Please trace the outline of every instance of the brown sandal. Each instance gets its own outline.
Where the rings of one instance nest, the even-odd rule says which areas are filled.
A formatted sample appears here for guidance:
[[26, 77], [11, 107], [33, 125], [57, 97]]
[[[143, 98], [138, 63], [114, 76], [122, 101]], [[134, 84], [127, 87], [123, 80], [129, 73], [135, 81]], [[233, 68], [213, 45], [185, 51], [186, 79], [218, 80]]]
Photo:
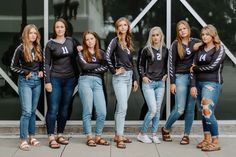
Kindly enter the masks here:
[[172, 141], [170, 134], [170, 132], [164, 130], [164, 127], [162, 127], [161, 130], [162, 133], [162, 137], [163, 141], [170, 142]]
[[60, 146], [55, 139], [53, 139], [49, 141], [49, 147], [53, 149], [57, 149], [61, 147]]
[[[132, 143], [132, 140], [126, 137], [123, 137], [123, 142], [126, 143]], [[115, 137], [114, 140], [114, 142], [117, 142], [117, 137]]]
[[189, 144], [189, 140], [190, 142], [189, 137], [190, 136], [183, 136], [183, 137], [180, 142], [181, 145], [185, 145]]
[[63, 145], [67, 145], [69, 142], [65, 137], [61, 136], [59, 136], [56, 140], [56, 142]]
[[99, 138], [95, 140], [95, 143], [99, 145], [109, 146], [111, 144], [109, 142], [102, 138]]
[[126, 148], [126, 146], [123, 140], [122, 139], [118, 139], [117, 138], [116, 143], [117, 148], [124, 149]]
[[200, 149], [201, 149], [209, 144], [210, 142], [204, 139], [205, 140], [203, 140], [199, 143], [198, 143], [196, 147]]
[[217, 151], [221, 149], [222, 148], [218, 145], [213, 143], [209, 143], [209, 144], [201, 148], [203, 149], [200, 150], [205, 151]]
[[94, 147], [96, 147], [96, 142], [91, 138], [89, 139], [87, 139], [87, 146]]

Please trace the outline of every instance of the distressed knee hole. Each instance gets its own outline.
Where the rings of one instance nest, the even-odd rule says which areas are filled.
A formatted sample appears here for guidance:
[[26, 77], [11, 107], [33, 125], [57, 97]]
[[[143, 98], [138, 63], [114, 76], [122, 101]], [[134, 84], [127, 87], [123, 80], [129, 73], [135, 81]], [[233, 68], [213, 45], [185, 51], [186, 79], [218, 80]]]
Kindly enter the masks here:
[[206, 118], [210, 118], [210, 117], [212, 113], [211, 109], [208, 107], [212, 104], [212, 100], [210, 99], [203, 98], [201, 102], [202, 110], [202, 115]]
[[178, 109], [178, 112], [181, 116], [184, 112], [184, 109]]

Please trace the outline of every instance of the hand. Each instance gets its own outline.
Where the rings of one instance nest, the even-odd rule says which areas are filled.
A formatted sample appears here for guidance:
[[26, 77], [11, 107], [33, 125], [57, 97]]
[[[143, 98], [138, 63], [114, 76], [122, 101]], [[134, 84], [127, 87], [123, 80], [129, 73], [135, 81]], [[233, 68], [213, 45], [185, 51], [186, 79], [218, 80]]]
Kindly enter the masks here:
[[190, 95], [195, 98], [196, 98], [198, 93], [197, 92], [197, 88], [195, 87], [191, 87], [190, 91]]
[[147, 77], [146, 76], [142, 78], [143, 82], [146, 84], [150, 83], [152, 81]]
[[41, 71], [38, 72], [38, 77], [41, 78], [43, 77], [43, 72]]
[[199, 43], [195, 43], [193, 46], [193, 48], [195, 51], [199, 49], [199, 47], [203, 45], [203, 42], [197, 42]]
[[167, 74], [165, 74], [162, 79], [162, 81], [166, 81], [167, 79]]
[[46, 83], [45, 86], [45, 90], [48, 92], [52, 92], [52, 87], [51, 83]]
[[133, 85], [133, 92], [136, 92], [138, 89], [139, 86], [136, 80], [135, 82], [134, 80]]
[[125, 71], [126, 70], [122, 67], [121, 67], [117, 69], [116, 70], [116, 71], [115, 75], [119, 75], [124, 73]]
[[76, 47], [78, 52], [81, 52], [83, 49], [84, 48], [80, 45]]
[[170, 90], [172, 94], [175, 94], [176, 92], [176, 85], [175, 84], [171, 84], [170, 86]]
[[193, 64], [190, 68], [190, 72], [193, 73], [195, 71], [193, 69], [196, 65]]
[[32, 73], [30, 72], [29, 74], [25, 76], [26, 80], [27, 80], [32, 77]]

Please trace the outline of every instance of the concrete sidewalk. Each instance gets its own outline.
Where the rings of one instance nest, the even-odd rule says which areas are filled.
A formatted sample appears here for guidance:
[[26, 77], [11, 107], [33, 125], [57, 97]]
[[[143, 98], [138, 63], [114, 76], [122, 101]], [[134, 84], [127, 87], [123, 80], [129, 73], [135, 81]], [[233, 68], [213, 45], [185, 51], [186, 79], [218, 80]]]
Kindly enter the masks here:
[[85, 144], [86, 140], [84, 136], [80, 135], [81, 136], [74, 136], [69, 138], [70, 142], [67, 146], [63, 146], [59, 149], [50, 149], [48, 146], [48, 142], [46, 136], [38, 137], [42, 145], [38, 147], [32, 147], [30, 152], [21, 151], [18, 147], [19, 141], [18, 137], [4, 137], [0, 138], [0, 157], [236, 157], [236, 136], [224, 136], [220, 137], [221, 149], [220, 151], [210, 152], [204, 152], [196, 148], [196, 144], [202, 139], [198, 136], [190, 136], [190, 145], [181, 145], [179, 144], [181, 137], [179, 136], [173, 136], [173, 142], [163, 142], [163, 140], [161, 144], [145, 144], [138, 142], [134, 136], [130, 136], [134, 143], [128, 144], [126, 149], [118, 149], [113, 141], [111, 135], [104, 135], [104, 138], [108, 139], [112, 144], [109, 146], [105, 146], [89, 147]]

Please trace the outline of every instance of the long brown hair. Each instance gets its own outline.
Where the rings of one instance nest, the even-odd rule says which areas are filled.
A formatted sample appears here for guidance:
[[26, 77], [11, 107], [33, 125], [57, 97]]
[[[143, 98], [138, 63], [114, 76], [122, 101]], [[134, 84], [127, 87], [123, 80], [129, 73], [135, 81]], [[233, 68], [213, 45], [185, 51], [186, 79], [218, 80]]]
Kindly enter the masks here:
[[22, 38], [21, 36], [22, 40], [23, 50], [23, 57], [26, 63], [27, 62], [32, 62], [31, 48], [30, 47], [29, 33], [32, 28], [36, 30], [37, 36], [36, 40], [33, 42], [33, 46], [35, 53], [35, 61], [42, 61], [42, 57], [40, 41], [40, 34], [36, 26], [32, 24], [30, 24], [26, 26], [25, 27], [22, 33]]
[[[128, 47], [127, 48], [132, 51], [135, 49], [133, 48], [132, 35], [131, 30], [130, 23], [127, 18], [123, 17], [122, 17], [118, 19], [115, 24], [115, 29], [117, 36], [119, 40], [120, 45], [121, 43], [122, 48]], [[123, 42], [121, 40], [121, 36], [119, 30], [118, 31], [119, 24], [121, 21], [125, 21], [127, 23], [128, 27], [128, 29], [126, 33], [125, 41], [127, 42], [127, 46], [125, 46]]]
[[102, 58], [101, 53], [100, 55], [99, 44], [98, 37], [96, 33], [91, 31], [87, 31], [83, 33], [83, 45], [82, 43], [83, 47], [83, 52], [84, 58], [86, 62], [91, 62], [92, 60], [92, 56], [88, 49], [88, 45], [86, 43], [86, 35], [90, 34], [94, 36], [96, 41], [94, 49], [95, 53], [95, 55], [96, 59], [101, 60]]
[[179, 27], [182, 23], [188, 30], [188, 34], [189, 33], [187, 37], [190, 39], [191, 33], [191, 29], [187, 21], [183, 20], [182, 20], [178, 22], [176, 26], [176, 32], [177, 34], [176, 39], [178, 43], [177, 46], [177, 48], [180, 59], [183, 59], [184, 57], [184, 49], [182, 43], [182, 37], [180, 35], [179, 31]]
[[208, 25], [203, 27], [201, 30], [201, 36], [203, 31], [208, 31], [206, 32], [210, 34], [209, 35], [213, 38], [213, 42], [217, 50], [220, 48], [221, 43], [218, 33], [216, 29], [213, 25], [209, 24]]

